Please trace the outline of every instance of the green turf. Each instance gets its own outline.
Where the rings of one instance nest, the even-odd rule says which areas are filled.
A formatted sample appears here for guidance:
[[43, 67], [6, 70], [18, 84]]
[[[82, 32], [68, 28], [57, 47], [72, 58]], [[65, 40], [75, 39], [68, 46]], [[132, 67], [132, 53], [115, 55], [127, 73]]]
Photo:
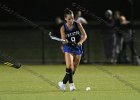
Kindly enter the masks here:
[[[140, 66], [107, 66], [89, 65], [80, 65], [78, 68], [76, 73], [74, 77], [74, 80], [77, 90], [72, 92], [69, 91], [69, 85], [67, 85], [67, 90], [66, 92], [62, 92], [57, 88], [57, 84], [63, 77], [65, 70], [65, 66], [63, 65], [26, 65], [24, 66], [20, 69], [16, 69], [0, 65], [0, 100], [139, 100], [140, 96]], [[92, 87], [91, 88], [91, 91], [87, 91], [84, 89], [88, 86]]]

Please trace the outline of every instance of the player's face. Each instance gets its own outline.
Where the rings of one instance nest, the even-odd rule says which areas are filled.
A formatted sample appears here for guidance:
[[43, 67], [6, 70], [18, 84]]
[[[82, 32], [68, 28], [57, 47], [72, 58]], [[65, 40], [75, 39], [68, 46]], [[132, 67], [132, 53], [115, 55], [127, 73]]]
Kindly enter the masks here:
[[74, 15], [73, 14], [69, 14], [67, 15], [66, 15], [65, 19], [68, 24], [71, 25], [73, 24], [74, 20]]

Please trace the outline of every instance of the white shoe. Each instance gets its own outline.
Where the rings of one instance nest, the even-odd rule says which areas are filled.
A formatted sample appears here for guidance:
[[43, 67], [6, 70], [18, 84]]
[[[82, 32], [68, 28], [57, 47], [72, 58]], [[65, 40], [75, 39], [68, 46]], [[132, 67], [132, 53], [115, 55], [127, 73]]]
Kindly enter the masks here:
[[58, 81], [58, 85], [60, 89], [60, 90], [65, 91], [66, 89], [65, 83], [64, 85], [62, 81], [60, 81], [59, 83]]
[[74, 83], [70, 83], [70, 91], [72, 91], [76, 90]]

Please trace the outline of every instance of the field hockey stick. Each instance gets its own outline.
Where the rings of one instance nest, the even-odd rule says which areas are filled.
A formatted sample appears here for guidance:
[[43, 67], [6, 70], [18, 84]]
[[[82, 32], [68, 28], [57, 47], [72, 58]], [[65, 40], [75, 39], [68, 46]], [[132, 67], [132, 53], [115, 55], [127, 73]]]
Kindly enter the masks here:
[[73, 46], [77, 46], [77, 43], [73, 42], [67, 41], [63, 39], [53, 36], [51, 32], [49, 32], [49, 35], [52, 40], [55, 40], [61, 42], [71, 43]]
[[52, 35], [51, 31], [50, 33], [49, 31], [49, 35], [52, 40], [55, 40], [61, 42], [66, 42], [66, 40], [53, 36]]
[[21, 63], [17, 62], [14, 58], [8, 55], [7, 55], [0, 51], [0, 62], [3, 63], [3, 64], [17, 69], [21, 67]]

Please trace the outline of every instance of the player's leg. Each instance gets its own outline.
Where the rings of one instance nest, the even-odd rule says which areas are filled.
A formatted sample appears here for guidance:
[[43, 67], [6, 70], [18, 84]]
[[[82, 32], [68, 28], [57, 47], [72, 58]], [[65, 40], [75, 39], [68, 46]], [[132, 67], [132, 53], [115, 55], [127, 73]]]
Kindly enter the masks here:
[[[76, 89], [73, 81], [73, 72], [75, 69], [74, 68], [74, 64], [73, 59], [74, 61], [74, 55], [67, 53], [65, 53], [66, 67], [67, 65], [68, 74], [68, 78], [70, 86], [70, 91], [74, 91]], [[64, 80], [63, 79], [63, 81], [64, 81]]]
[[[72, 68], [72, 74], [74, 75], [75, 74], [75, 72], [78, 65], [79, 65], [81, 57], [80, 55], [76, 56], [76, 55], [74, 55], [74, 58], [72, 58], [73, 60], [70, 61], [70, 59], [69, 59], [70, 57], [68, 57], [66, 56], [66, 61], [67, 63], [66, 63], [66, 66], [70, 66], [70, 65], [73, 65], [74, 66], [74, 68]], [[66, 84], [69, 81], [69, 78], [68, 77], [70, 76], [68, 74], [69, 67], [66, 68], [66, 74], [65, 74], [65, 77], [63, 78], [63, 84]], [[71, 87], [73, 87], [73, 83]], [[71, 62], [71, 61], [73, 61], [73, 62]], [[74, 88], [77, 89], [74, 87]], [[70, 63], [71, 62], [71, 63]], [[72, 64], [71, 63], [72, 63]], [[72, 89], [71, 90], [72, 90]]]
[[75, 55], [74, 58], [74, 66], [73, 75], [74, 75], [77, 68], [79, 64], [81, 59], [81, 55]]
[[67, 80], [65, 80], [64, 78], [63, 82], [65, 83], [67, 81], [68, 78], [69, 82], [69, 83], [73, 83], [72, 75], [73, 69], [74, 71], [73, 58], [74, 58], [72, 54], [66, 52], [65, 54], [66, 68], [66, 75], [69, 77], [65, 79]]
[[74, 74], [80, 62], [81, 58], [83, 54], [83, 47], [82, 46], [78, 46], [76, 52], [74, 56], [74, 61], [73, 59], [74, 67], [73, 74]]
[[[74, 68], [72, 68], [73, 70], [72, 69], [72, 74], [71, 75], [73, 76], [76, 70], [76, 69], [80, 62], [81, 56], [79, 55], [74, 55], [73, 64]], [[70, 83], [70, 91], [72, 91], [76, 89], [74, 83]]]
[[65, 52], [65, 56], [66, 64], [68, 72], [67, 71], [68, 75], [68, 78], [70, 86], [70, 91], [74, 91], [76, 89], [74, 84], [73, 81], [73, 76], [74, 66], [73, 59], [74, 61], [74, 56], [72, 54], [66, 53]]
[[65, 85], [67, 82], [68, 80], [70, 84], [73, 84], [73, 79], [72, 70], [74, 70], [73, 59], [73, 55], [69, 53], [65, 52], [65, 56], [66, 66], [66, 73], [64, 77], [62, 82], [59, 82], [59, 86], [61, 90], [65, 90]]

